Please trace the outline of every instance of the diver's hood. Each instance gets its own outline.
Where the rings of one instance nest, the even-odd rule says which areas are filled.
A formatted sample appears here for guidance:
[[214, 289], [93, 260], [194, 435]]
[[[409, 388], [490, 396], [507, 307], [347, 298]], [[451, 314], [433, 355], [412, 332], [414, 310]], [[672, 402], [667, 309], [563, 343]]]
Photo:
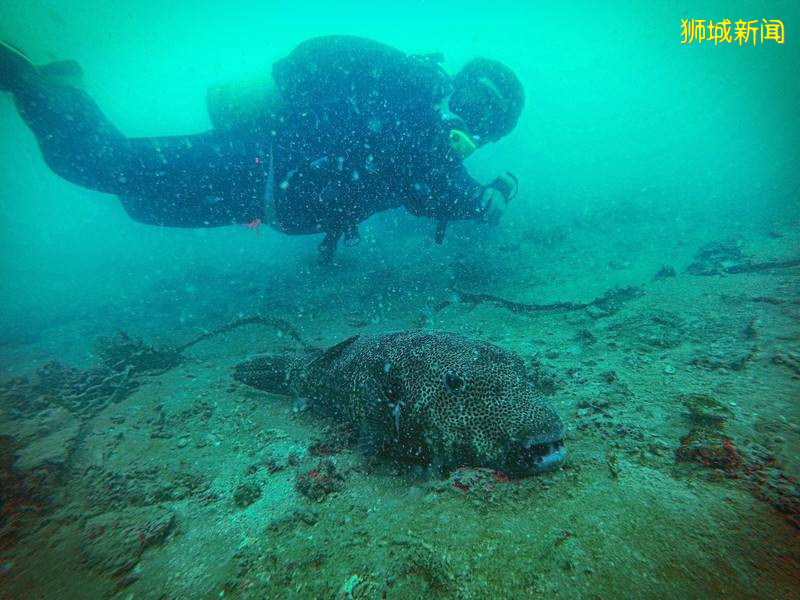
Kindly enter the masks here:
[[524, 104], [524, 92], [521, 83], [512, 70], [499, 62], [483, 58], [476, 58], [466, 64], [453, 79], [453, 91], [448, 102], [448, 110], [465, 122], [469, 133], [479, 146], [507, 135], [516, 126]]

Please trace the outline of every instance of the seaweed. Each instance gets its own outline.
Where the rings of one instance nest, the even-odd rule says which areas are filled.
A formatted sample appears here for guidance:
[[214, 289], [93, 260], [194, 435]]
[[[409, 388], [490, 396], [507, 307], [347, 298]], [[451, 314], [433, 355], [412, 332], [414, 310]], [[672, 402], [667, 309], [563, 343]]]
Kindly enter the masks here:
[[183, 352], [196, 344], [241, 326], [258, 324], [275, 327], [298, 342], [305, 350], [311, 347], [303, 342], [297, 330], [284, 320], [260, 315], [255, 315], [237, 319], [213, 330], [204, 332], [184, 343], [176, 346], [153, 346], [120, 330], [111, 337], [101, 337], [96, 345], [97, 364], [86, 370], [65, 366], [54, 360], [40, 367], [32, 377], [15, 377], [0, 384], [0, 402], [11, 408], [15, 413], [23, 415], [34, 414], [53, 406], [61, 406], [85, 418], [90, 418], [111, 403], [120, 402], [140, 386], [139, 375], [159, 375], [175, 367], [183, 361]]
[[131, 374], [152, 371], [165, 371], [179, 364], [181, 360], [179, 349], [169, 347], [159, 348], [146, 344], [140, 339], [135, 339], [129, 336], [125, 331], [119, 330], [112, 338], [101, 337], [96, 344], [96, 354], [100, 361], [100, 365], [105, 367], [112, 373], [119, 373], [126, 370]]

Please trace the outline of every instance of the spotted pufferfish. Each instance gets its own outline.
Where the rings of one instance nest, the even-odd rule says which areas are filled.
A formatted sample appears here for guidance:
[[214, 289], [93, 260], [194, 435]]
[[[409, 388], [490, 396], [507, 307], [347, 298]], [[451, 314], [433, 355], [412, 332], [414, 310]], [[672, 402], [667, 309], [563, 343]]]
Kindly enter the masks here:
[[464, 466], [489, 468], [520, 477], [555, 469], [565, 461], [564, 427], [557, 414], [528, 380], [522, 358], [487, 342], [477, 341], [453, 332], [414, 330], [352, 337], [328, 349], [298, 356], [256, 356], [236, 366], [234, 379], [266, 392], [305, 398], [315, 408], [349, 425], [357, 436], [359, 451], [366, 457], [383, 457], [425, 465], [437, 473]]

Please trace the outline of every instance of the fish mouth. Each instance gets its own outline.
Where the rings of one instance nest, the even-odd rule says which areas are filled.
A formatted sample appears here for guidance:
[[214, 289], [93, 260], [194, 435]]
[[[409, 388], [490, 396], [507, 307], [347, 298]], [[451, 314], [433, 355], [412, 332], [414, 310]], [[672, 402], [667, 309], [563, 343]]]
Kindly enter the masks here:
[[554, 470], [562, 464], [566, 458], [567, 451], [564, 442], [564, 431], [561, 429], [552, 433], [528, 438], [523, 445], [520, 458], [523, 465], [530, 471], [538, 473]]

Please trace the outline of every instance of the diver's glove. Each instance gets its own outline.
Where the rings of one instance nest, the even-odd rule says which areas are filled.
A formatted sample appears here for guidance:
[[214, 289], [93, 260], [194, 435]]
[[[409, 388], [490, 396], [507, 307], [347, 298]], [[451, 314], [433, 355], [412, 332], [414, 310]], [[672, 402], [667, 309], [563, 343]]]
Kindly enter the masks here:
[[518, 179], [511, 172], [507, 172], [499, 176], [484, 187], [481, 200], [481, 221], [488, 223], [491, 227], [497, 225], [503, 213], [505, 206], [517, 195], [519, 186]]

